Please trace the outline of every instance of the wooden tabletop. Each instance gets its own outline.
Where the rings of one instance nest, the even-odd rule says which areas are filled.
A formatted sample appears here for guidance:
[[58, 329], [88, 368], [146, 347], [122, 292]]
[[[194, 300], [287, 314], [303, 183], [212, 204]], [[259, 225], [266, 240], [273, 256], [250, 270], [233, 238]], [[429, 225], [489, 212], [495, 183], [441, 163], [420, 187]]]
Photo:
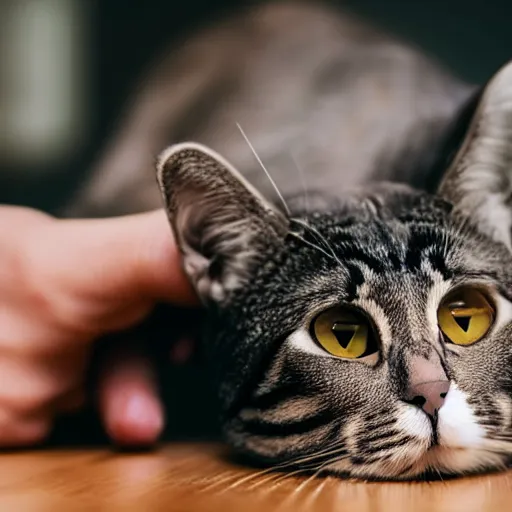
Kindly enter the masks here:
[[431, 483], [370, 483], [343, 481], [333, 478], [309, 478], [257, 472], [229, 463], [219, 446], [205, 444], [166, 445], [153, 453], [123, 454], [107, 450], [45, 451], [6, 454], [0, 455], [0, 511], [12, 511], [103, 510], [225, 512], [347, 511], [376, 512], [384, 511], [453, 512], [496, 512], [512, 510], [512, 472]]

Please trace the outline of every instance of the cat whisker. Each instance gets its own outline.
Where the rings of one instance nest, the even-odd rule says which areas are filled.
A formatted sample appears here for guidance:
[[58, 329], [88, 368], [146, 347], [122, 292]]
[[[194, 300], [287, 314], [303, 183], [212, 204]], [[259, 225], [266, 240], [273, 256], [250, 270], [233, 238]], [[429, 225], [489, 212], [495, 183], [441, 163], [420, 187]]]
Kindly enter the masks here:
[[[314, 471], [314, 473], [307, 478], [293, 491], [291, 495], [283, 504], [291, 505], [291, 502], [298, 497], [302, 490], [304, 490], [310, 483], [315, 481], [325, 468], [337, 460], [340, 460], [340, 458], [332, 458], [325, 462], [318, 467]], [[316, 498], [321, 490], [325, 484], [325, 480], [319, 484], [317, 488], [310, 497], [307, 502], [311, 503]]]
[[303, 243], [319, 251], [329, 258], [334, 260], [334, 257], [323, 249], [315, 244], [312, 243], [306, 240], [297, 233], [292, 231], [289, 231], [289, 235], [294, 237], [301, 241]]
[[286, 213], [290, 218], [291, 213], [289, 208], [284, 198], [276, 184], [271, 175], [265, 166], [262, 161], [248, 137], [239, 123], [236, 123], [238, 129], [248, 145], [260, 166], [265, 173], [276, 192], [282, 203]]
[[[300, 463], [308, 463], [316, 461], [317, 459], [333, 455], [339, 454], [345, 451], [344, 446], [340, 446], [332, 447], [332, 445], [330, 449], [323, 450], [317, 453], [305, 458], [294, 461], [295, 464]], [[338, 444], [340, 443], [335, 443]]]
[[442, 475], [438, 468], [436, 466], [435, 470], [441, 481], [442, 482], [444, 482], [444, 480]]
[[[335, 446], [340, 444], [340, 441], [335, 441], [316, 453], [305, 457], [295, 459], [282, 463], [278, 464], [255, 473], [252, 473], [241, 478], [228, 488], [232, 489], [237, 487], [267, 474], [270, 473], [292, 467], [298, 464], [304, 464], [313, 463], [320, 458], [338, 453], [342, 450], [344, 450], [343, 446]], [[298, 471], [306, 471], [311, 468], [303, 468]]]
[[279, 484], [282, 480], [283, 474], [281, 473], [275, 473], [277, 474], [273, 474], [268, 478], [263, 479], [258, 481], [247, 487], [247, 490], [251, 490], [255, 489], [260, 486], [268, 483], [272, 485], [269, 485], [271, 486], [266, 488], [270, 490], [279, 485]]
[[309, 201], [307, 188], [303, 170], [302, 169], [299, 165], [297, 160], [293, 154], [294, 153], [290, 153], [291, 158], [298, 172], [301, 182], [304, 194], [304, 209], [308, 214], [309, 212]]
[[282, 482], [293, 477], [304, 473], [305, 472], [309, 471], [309, 469], [307, 468], [301, 468], [288, 473], [283, 474], [276, 479], [273, 485], [277, 485]]
[[301, 225], [307, 229], [319, 238], [321, 242], [323, 242], [335, 260], [342, 265], [342, 263], [336, 254], [332, 247], [326, 239], [317, 229], [310, 225], [305, 221], [301, 219], [295, 218], [291, 218], [290, 220], [297, 223]]
[[[333, 258], [337, 260], [341, 264], [340, 260], [336, 255], [332, 247], [322, 234], [317, 230], [301, 219], [296, 218], [292, 218], [289, 220], [300, 224], [304, 227], [309, 230], [321, 240], [329, 250], [332, 254]], [[304, 193], [305, 210], [308, 214], [309, 210], [309, 204], [308, 193], [303, 171], [294, 155], [291, 152], [291, 158], [296, 168], [299, 175]]]
[[325, 478], [320, 481], [316, 481], [316, 489], [310, 492], [308, 497], [302, 503], [303, 508], [306, 510], [312, 509], [312, 506], [318, 498], [326, 484], [328, 479]]
[[[272, 473], [278, 469], [278, 466], [274, 466], [260, 471], [255, 472], [238, 479], [228, 489], [233, 489], [253, 480], [261, 477], [270, 473]], [[273, 477], [276, 475], [272, 475]]]
[[283, 481], [295, 475], [307, 471], [304, 469], [300, 469], [295, 471], [287, 473], [275, 474], [269, 478], [263, 479], [257, 482], [252, 484], [251, 486], [247, 487], [247, 490], [253, 490], [262, 485], [268, 482], [273, 482], [273, 488]]
[[[306, 244], [320, 251], [325, 255], [333, 258], [341, 264], [341, 262], [328, 242], [317, 230], [301, 219], [292, 218], [290, 209], [278, 187], [267, 168], [265, 166], [247, 135], [239, 123], [235, 123], [242, 136], [262, 169], [266, 175], [279, 198], [289, 219], [292, 221], [297, 223], [310, 230], [321, 242], [325, 244], [331, 255], [329, 255], [327, 251], [322, 250], [319, 246], [307, 241], [297, 233], [290, 231], [289, 234], [297, 238]], [[295, 164], [300, 174], [304, 189], [307, 199], [307, 192], [303, 175], [297, 163], [294, 158]]]
[[[200, 492], [206, 493], [213, 492], [216, 488], [221, 487], [234, 479], [240, 479], [239, 475], [235, 474], [232, 472], [225, 472], [220, 475], [215, 480], [208, 485], [206, 487], [202, 488]], [[222, 478], [221, 476], [226, 474], [226, 473], [230, 474], [226, 477]]]
[[315, 470], [313, 474], [302, 482], [294, 491], [294, 495], [299, 493], [310, 483], [316, 479], [321, 473], [325, 467], [326, 466], [332, 462], [331, 460], [321, 464], [319, 468]]
[[273, 468], [268, 470], [258, 472], [238, 479], [222, 491], [223, 492], [234, 490], [242, 485], [252, 481], [256, 479], [258, 481], [247, 487], [247, 489], [251, 489], [257, 487], [261, 483], [269, 482], [270, 481], [279, 479], [279, 476], [275, 474], [270, 475], [270, 478], [262, 479], [260, 478], [274, 470]]

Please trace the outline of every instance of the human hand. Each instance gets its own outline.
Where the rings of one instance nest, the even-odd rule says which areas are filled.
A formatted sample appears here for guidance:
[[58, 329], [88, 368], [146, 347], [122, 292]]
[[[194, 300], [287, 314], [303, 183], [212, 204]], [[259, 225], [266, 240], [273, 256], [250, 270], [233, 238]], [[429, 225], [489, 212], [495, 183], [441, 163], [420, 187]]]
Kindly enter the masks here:
[[[18, 446], [34, 444], [46, 437], [56, 416], [80, 407], [84, 399], [83, 387], [86, 369], [94, 341], [102, 335], [126, 329], [140, 322], [150, 311], [156, 301], [165, 301], [181, 305], [195, 305], [195, 296], [181, 268], [178, 251], [174, 243], [164, 211], [159, 211], [112, 219], [84, 220], [58, 220], [31, 209], [5, 206], [0, 208], [0, 446]], [[101, 416], [107, 431], [115, 442], [123, 444], [148, 444], [156, 440], [163, 427], [164, 412], [157, 393], [152, 370], [144, 359], [126, 354], [109, 362], [108, 371], [103, 371], [98, 391]]]

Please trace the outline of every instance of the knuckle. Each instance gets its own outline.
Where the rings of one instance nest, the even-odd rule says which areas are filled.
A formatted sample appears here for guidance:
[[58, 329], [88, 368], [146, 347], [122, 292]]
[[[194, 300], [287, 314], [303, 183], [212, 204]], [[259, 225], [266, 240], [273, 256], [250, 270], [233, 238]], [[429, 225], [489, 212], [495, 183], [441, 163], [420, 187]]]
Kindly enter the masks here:
[[22, 254], [15, 266], [16, 279], [20, 290], [23, 290], [24, 300], [28, 308], [39, 316], [44, 317], [50, 316], [52, 312], [52, 303], [49, 291], [46, 286], [45, 287], [41, 281], [42, 274], [36, 260], [37, 258], [32, 251], [22, 251]]
[[0, 358], [0, 408], [11, 411], [22, 416], [32, 416], [40, 411], [48, 409], [55, 395], [59, 393], [61, 388], [66, 385], [59, 372], [59, 368], [43, 361], [32, 361], [25, 356], [13, 355]]
[[31, 312], [33, 316], [38, 318], [48, 325], [58, 326], [65, 328], [79, 324], [81, 317], [81, 302], [73, 299], [73, 295], [68, 292], [68, 283], [59, 275], [60, 271], [52, 259], [52, 255], [33, 247], [34, 242], [26, 244], [22, 251], [18, 251], [18, 261], [12, 264], [16, 275], [16, 283], [17, 289], [22, 290], [24, 307]]
[[62, 331], [80, 333], [86, 325], [84, 318], [84, 308], [82, 302], [69, 293], [59, 284], [59, 280], [48, 274], [48, 269], [43, 267], [36, 256], [26, 256], [18, 266], [19, 280], [19, 286], [24, 292], [24, 299], [28, 309], [43, 322], [47, 325], [57, 327]]

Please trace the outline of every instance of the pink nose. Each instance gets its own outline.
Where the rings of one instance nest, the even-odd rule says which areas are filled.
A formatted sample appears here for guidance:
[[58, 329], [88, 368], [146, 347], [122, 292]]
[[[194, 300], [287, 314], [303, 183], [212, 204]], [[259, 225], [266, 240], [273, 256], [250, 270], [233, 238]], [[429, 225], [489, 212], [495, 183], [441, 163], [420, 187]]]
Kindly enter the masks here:
[[408, 370], [409, 380], [405, 396], [405, 401], [420, 408], [431, 417], [434, 417], [437, 411], [441, 408], [444, 403], [450, 384], [446, 374], [441, 364], [438, 354], [432, 353], [429, 358], [425, 358], [418, 356], [413, 356], [409, 361]]
[[427, 414], [432, 417], [434, 416], [444, 403], [450, 384], [449, 380], [443, 380], [441, 381], [437, 381], [427, 382], [410, 386], [406, 400], [407, 402], [420, 408]]

